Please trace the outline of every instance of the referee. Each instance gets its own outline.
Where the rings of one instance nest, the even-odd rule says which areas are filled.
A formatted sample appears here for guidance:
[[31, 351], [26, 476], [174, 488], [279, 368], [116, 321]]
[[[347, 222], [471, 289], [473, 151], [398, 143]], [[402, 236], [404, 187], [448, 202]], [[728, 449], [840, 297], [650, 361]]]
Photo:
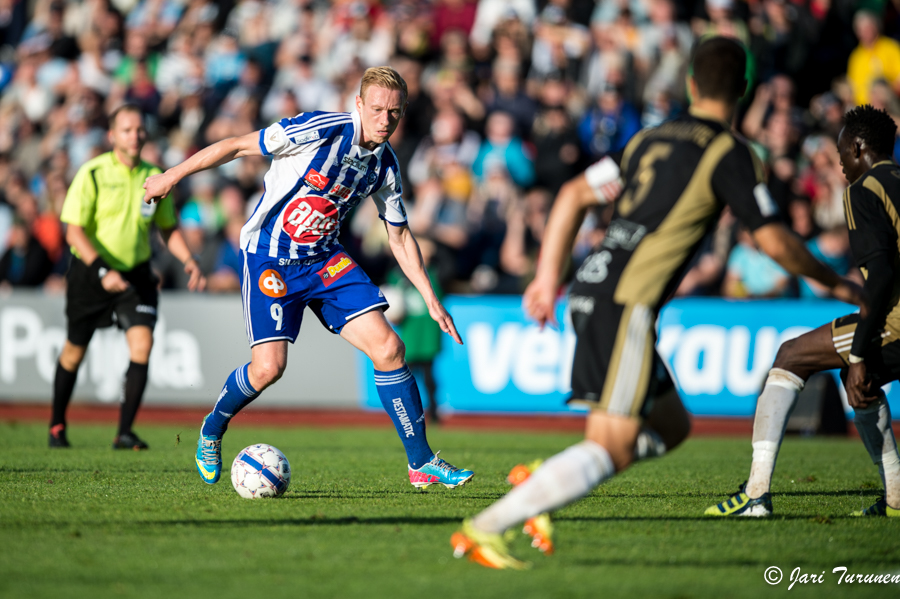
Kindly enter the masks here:
[[148, 205], [143, 202], [143, 183], [148, 176], [159, 173], [160, 169], [142, 160], [140, 154], [147, 137], [140, 108], [127, 103], [110, 114], [108, 138], [113, 149], [89, 161], [79, 169], [69, 189], [62, 209], [61, 220], [68, 224], [66, 238], [73, 254], [67, 274], [66, 312], [67, 338], [57, 364], [53, 392], [53, 407], [49, 438], [49, 447], [68, 447], [65, 414], [76, 382], [77, 372], [95, 330], [115, 324], [125, 332], [130, 354], [130, 364], [126, 374], [118, 433], [113, 444], [114, 449], [147, 449], [148, 445], [131, 430], [147, 382], [149, 357], [153, 342], [153, 330], [157, 320], [158, 279], [149, 266], [151, 225], [155, 224], [173, 255], [184, 263], [190, 290], [203, 290], [206, 281], [180, 233], [171, 199]]

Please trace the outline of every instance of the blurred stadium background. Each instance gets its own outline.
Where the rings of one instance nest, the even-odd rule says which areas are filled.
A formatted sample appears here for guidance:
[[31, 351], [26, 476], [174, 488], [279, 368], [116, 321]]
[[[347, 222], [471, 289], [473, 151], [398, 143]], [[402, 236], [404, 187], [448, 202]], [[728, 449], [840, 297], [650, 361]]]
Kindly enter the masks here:
[[[624, 146], [633, 133], [687, 109], [684, 81], [691, 46], [705, 34], [730, 34], [750, 49], [749, 91], [734, 122], [767, 166], [772, 196], [815, 254], [841, 273], [859, 277], [849, 253], [840, 197], [846, 185], [834, 145], [844, 110], [869, 102], [900, 120], [900, 15], [897, 4], [883, 0], [449, 0], [418, 1], [0, 0], [0, 403], [48, 403], [55, 357], [64, 339], [63, 295], [68, 254], [59, 214], [70, 180], [81, 163], [106, 150], [106, 113], [126, 100], [145, 109], [150, 137], [142, 157], [167, 168], [214, 141], [250, 132], [305, 110], [351, 110], [363, 69], [389, 63], [409, 82], [410, 108], [391, 141], [401, 161], [410, 222], [468, 345], [440, 347], [418, 300], [396, 268], [373, 204], [364, 202], [346, 222], [341, 241], [397, 306], [392, 314], [423, 377], [433, 360], [436, 384], [425, 386], [446, 412], [564, 414], [572, 342], [561, 307], [562, 330], [537, 331], [522, 315], [518, 296], [532, 276], [548, 211], [559, 186], [593, 161]], [[808, 281], [792, 279], [758, 251], [730, 214], [725, 214], [660, 320], [660, 345], [694, 414], [748, 418], [779, 342], [847, 311]], [[165, 287], [147, 397], [147, 406], [207, 406], [234, 364], [249, 356], [240, 314], [238, 232], [261, 195], [266, 158], [244, 159], [184, 180], [175, 198], [185, 236], [210, 278], [209, 293], [188, 297], [180, 264], [160, 246], [152, 259]], [[313, 322], [303, 328], [288, 373], [260, 402], [271, 408], [379, 408], [362, 357]], [[76, 391], [76, 403], [116, 402], [127, 359], [122, 334], [111, 331], [95, 336]], [[810, 387], [791, 427], [805, 432], [846, 430], [839, 386], [829, 374]], [[610, 211], [597, 211], [588, 218], [578, 236], [572, 269], [603, 236]]]

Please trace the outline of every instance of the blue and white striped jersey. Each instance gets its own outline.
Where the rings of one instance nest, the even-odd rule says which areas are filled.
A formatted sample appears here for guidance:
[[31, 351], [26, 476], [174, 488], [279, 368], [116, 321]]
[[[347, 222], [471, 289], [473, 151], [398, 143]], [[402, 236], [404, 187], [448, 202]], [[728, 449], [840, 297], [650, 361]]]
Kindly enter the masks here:
[[249, 253], [280, 259], [306, 259], [328, 251], [336, 244], [341, 223], [351, 209], [363, 199], [370, 197], [375, 201], [380, 217], [396, 227], [407, 223], [406, 212], [402, 202], [402, 183], [396, 155], [387, 141], [372, 152], [358, 145], [361, 134], [360, 116], [356, 111], [335, 113], [315, 111], [283, 119], [259, 132], [259, 145], [264, 155], [274, 157], [264, 180], [264, 193], [241, 233], [241, 248]]

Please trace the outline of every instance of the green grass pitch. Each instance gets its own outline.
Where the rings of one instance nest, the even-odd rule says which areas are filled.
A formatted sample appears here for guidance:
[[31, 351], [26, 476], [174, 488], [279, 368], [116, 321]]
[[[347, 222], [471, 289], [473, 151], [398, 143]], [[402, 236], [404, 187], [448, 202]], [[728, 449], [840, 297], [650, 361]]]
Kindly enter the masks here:
[[[0, 423], [0, 598], [68, 598], [135, 597], [161, 598], [472, 597], [654, 597], [898, 597], [899, 585], [840, 584], [832, 569], [842, 565], [859, 574], [900, 573], [900, 522], [880, 518], [854, 519], [846, 514], [873, 502], [881, 490], [877, 474], [859, 440], [787, 439], [773, 481], [777, 517], [769, 520], [724, 520], [702, 517], [703, 509], [731, 493], [747, 474], [750, 452], [749, 439], [693, 439], [666, 458], [641, 463], [555, 515], [558, 553], [550, 558], [537, 554], [520, 534], [513, 544], [514, 553], [535, 563], [528, 572], [492, 571], [452, 557], [448, 539], [461, 520], [491, 503], [508, 490], [504, 476], [515, 463], [551, 455], [579, 440], [576, 435], [442, 431], [432, 427], [430, 441], [450, 462], [477, 470], [476, 478], [463, 489], [415, 491], [408, 483], [402, 447], [390, 429], [267, 429], [250, 427], [237, 420], [223, 443], [226, 469], [240, 448], [260, 441], [275, 445], [289, 457], [295, 474], [289, 492], [279, 499], [245, 501], [233, 491], [227, 471], [216, 486], [203, 485], [192, 464], [197, 427], [144, 425], [138, 429], [153, 448], [145, 453], [111, 451], [112, 426], [70, 426], [71, 450], [48, 450], [44, 425]], [[807, 574], [825, 574], [824, 583], [787, 588], [791, 571], [798, 566]], [[762, 575], [769, 566], [782, 568], [785, 578], [778, 586], [767, 585]]]

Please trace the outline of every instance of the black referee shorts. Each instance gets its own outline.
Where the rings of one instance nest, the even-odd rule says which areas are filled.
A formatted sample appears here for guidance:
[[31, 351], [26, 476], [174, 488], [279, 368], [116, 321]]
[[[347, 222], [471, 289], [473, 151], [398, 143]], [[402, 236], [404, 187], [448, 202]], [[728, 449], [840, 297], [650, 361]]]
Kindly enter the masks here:
[[91, 276], [89, 269], [81, 260], [72, 256], [67, 274], [66, 311], [68, 340], [74, 345], [87, 346], [96, 329], [116, 325], [123, 330], [140, 325], [154, 328], [157, 320], [158, 292], [158, 279], [152, 271], [148, 262], [140, 264], [128, 272], [121, 272], [122, 277], [132, 285], [124, 292], [114, 294], [107, 292], [97, 280]]

